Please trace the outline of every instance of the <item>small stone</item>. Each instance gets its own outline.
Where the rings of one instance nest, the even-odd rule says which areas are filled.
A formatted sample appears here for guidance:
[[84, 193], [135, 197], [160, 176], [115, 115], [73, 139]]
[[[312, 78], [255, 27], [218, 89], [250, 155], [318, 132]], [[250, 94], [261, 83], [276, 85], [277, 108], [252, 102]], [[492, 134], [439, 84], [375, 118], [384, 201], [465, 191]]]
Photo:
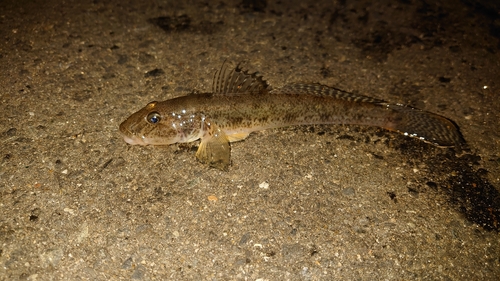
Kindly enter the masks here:
[[259, 188], [266, 189], [270, 188], [269, 187], [269, 183], [266, 181], [263, 182], [259, 184]]
[[346, 188], [342, 190], [342, 193], [347, 196], [351, 196], [355, 194], [355, 192], [354, 188]]
[[129, 257], [129, 258], [125, 260], [122, 264], [121, 268], [123, 269], [127, 269], [131, 268], [133, 261], [132, 257]]
[[131, 277], [132, 279], [139, 280], [144, 278], [144, 274], [145, 270], [144, 266], [140, 265], [138, 265], [136, 269], [134, 271]]

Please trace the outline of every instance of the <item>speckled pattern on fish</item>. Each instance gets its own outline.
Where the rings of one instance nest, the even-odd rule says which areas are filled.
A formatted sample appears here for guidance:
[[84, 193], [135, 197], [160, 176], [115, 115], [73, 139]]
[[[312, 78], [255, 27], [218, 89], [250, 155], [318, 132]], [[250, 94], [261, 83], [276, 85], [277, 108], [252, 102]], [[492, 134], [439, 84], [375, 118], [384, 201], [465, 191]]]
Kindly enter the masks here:
[[239, 66], [229, 71], [225, 64], [215, 73], [212, 93], [192, 94], [160, 102], [153, 101], [139, 111], [133, 114], [119, 126], [126, 142], [133, 145], [166, 145], [175, 143], [190, 142], [201, 138], [201, 143], [196, 154], [199, 160], [217, 168], [224, 169], [230, 165], [230, 147], [228, 143], [245, 139], [251, 132], [271, 128], [295, 125], [328, 124], [353, 124], [375, 126], [394, 131], [443, 147], [456, 146], [464, 143], [458, 128], [451, 120], [442, 116], [403, 105], [390, 104], [378, 99], [353, 94], [334, 88], [318, 84], [289, 84], [277, 89], [271, 89], [261, 76], [242, 70]]

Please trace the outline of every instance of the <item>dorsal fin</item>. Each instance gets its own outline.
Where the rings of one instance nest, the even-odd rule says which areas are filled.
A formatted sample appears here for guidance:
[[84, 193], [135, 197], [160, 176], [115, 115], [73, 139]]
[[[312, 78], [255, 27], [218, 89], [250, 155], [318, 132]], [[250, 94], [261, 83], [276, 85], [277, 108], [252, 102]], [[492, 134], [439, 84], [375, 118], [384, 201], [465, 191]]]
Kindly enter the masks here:
[[287, 84], [281, 88], [277, 89], [277, 93], [300, 94], [306, 94], [324, 96], [330, 96], [338, 99], [355, 102], [363, 102], [383, 104], [385, 101], [378, 99], [366, 96], [355, 94], [331, 87], [315, 83], [310, 84], [300, 83], [295, 83], [293, 84]]
[[269, 86], [265, 80], [255, 72], [254, 73], [250, 73], [246, 70], [241, 69], [239, 63], [235, 68], [230, 71], [224, 62], [221, 69], [215, 72], [213, 81], [212, 90], [212, 94], [235, 94], [242, 93], [261, 94], [267, 92]]

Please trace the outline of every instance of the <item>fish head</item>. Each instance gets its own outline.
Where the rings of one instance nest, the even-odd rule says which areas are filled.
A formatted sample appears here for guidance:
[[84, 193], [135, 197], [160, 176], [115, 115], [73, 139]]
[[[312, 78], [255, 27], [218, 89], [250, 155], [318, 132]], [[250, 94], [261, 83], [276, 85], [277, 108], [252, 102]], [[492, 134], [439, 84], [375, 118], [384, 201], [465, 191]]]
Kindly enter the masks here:
[[197, 140], [200, 136], [202, 117], [197, 114], [192, 113], [181, 107], [177, 106], [175, 100], [169, 104], [168, 101], [160, 103], [154, 101], [149, 103], [145, 107], [129, 116], [125, 121], [120, 124], [119, 129], [126, 142], [132, 145], [167, 145], [180, 142], [187, 142]]

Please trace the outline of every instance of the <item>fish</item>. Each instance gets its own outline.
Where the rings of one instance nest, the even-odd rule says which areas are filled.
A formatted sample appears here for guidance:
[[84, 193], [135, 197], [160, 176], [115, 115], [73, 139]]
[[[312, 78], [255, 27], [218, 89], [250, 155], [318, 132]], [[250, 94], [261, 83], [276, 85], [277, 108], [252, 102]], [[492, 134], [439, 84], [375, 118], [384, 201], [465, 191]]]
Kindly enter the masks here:
[[230, 158], [231, 154], [230, 143], [243, 140], [253, 132], [273, 128], [301, 125], [330, 124], [352, 124], [378, 127], [412, 137], [439, 147], [461, 147], [465, 142], [456, 123], [443, 116], [406, 105], [396, 103], [392, 104], [382, 100], [362, 95], [355, 94], [332, 87], [316, 83], [292, 83], [274, 89], [256, 72], [252, 73], [238, 65], [231, 69], [224, 63], [214, 75], [211, 92], [201, 93], [196, 92], [160, 102], [153, 101], [131, 115], [118, 126], [126, 144], [135, 145], [169, 145], [177, 143], [184, 143], [201, 140], [195, 156], [202, 162], [222, 170], [227, 170], [231, 163]]

